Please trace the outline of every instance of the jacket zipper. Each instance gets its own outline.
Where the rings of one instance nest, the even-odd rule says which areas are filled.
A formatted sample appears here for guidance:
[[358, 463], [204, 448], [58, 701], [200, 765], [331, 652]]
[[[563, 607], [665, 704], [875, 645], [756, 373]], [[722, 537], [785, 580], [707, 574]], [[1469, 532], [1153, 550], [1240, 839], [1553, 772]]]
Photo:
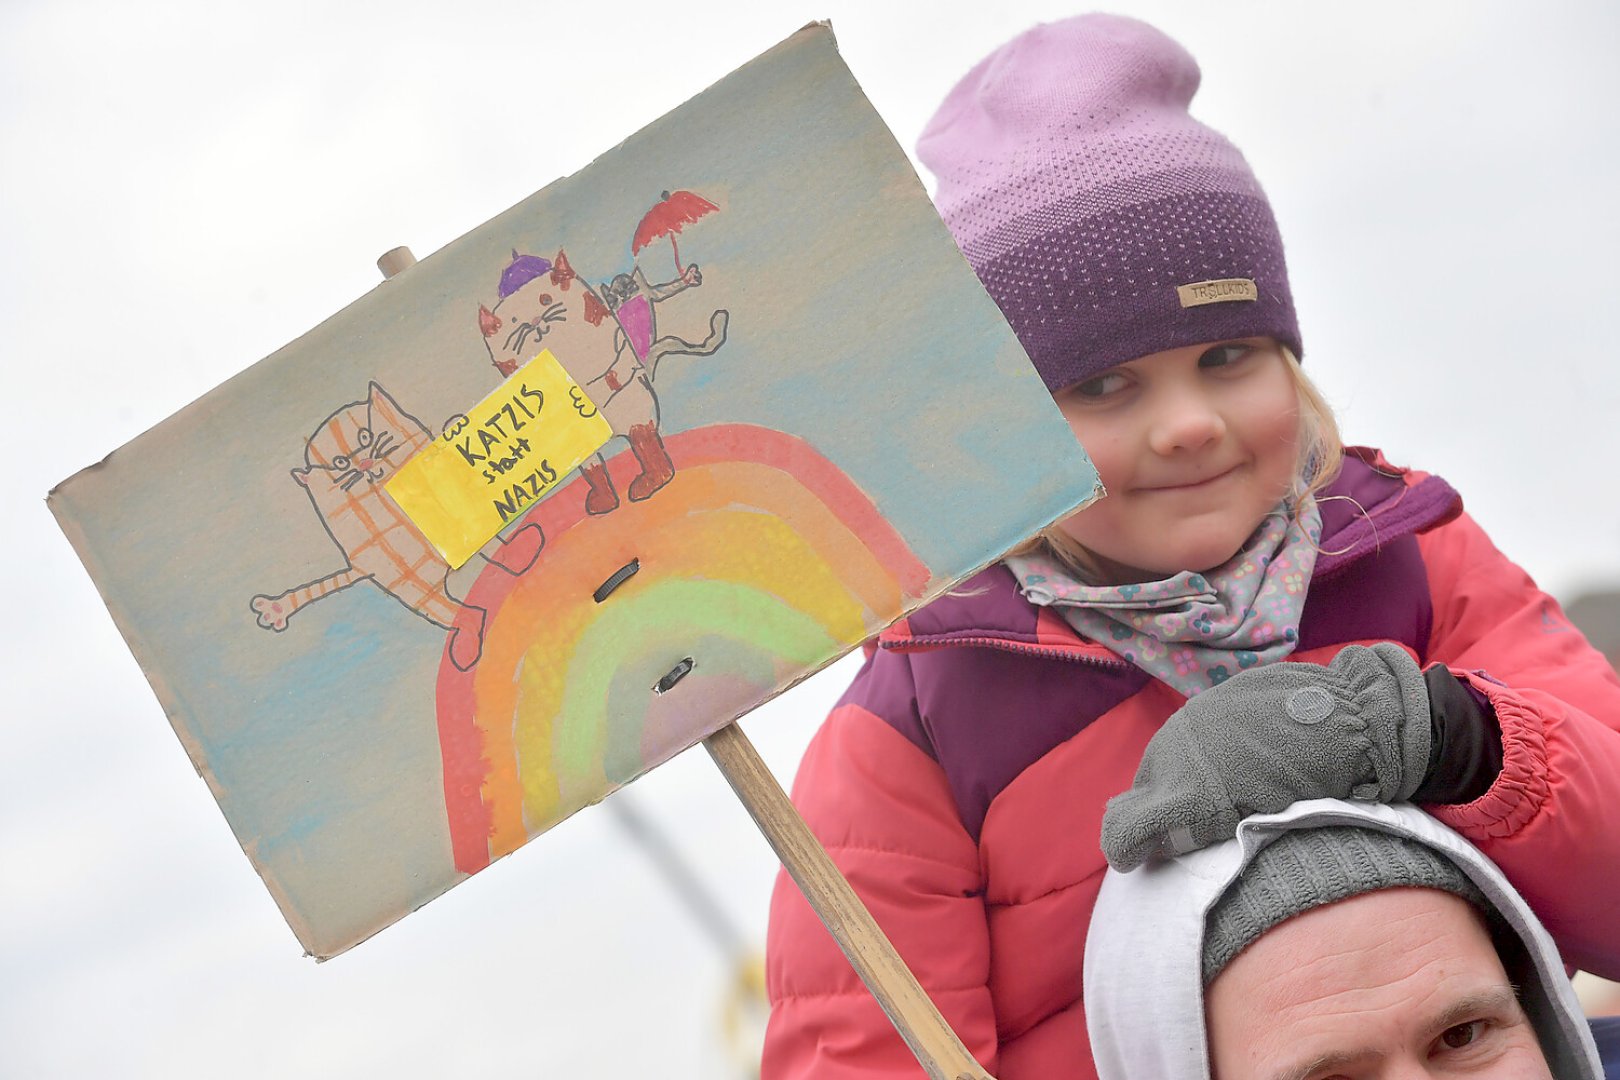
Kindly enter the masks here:
[[1119, 657], [1104, 657], [1056, 649], [1052, 647], [1035, 645], [989, 636], [964, 638], [953, 638], [930, 641], [926, 638], [911, 638], [905, 643], [884, 644], [880, 641], [880, 647], [900, 652], [914, 651], [905, 645], [916, 645], [918, 650], [937, 647], [956, 646], [970, 646], [987, 647], [1020, 654], [1039, 656], [1044, 658], [1059, 659], [1102, 667], [1130, 667], [1129, 662]]

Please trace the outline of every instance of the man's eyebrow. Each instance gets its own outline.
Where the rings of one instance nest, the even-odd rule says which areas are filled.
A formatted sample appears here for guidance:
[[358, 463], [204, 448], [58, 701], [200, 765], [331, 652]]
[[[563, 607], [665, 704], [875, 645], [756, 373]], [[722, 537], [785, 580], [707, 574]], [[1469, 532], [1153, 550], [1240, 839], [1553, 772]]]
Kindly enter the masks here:
[[1298, 1066], [1289, 1066], [1270, 1075], [1269, 1080], [1303, 1080], [1319, 1071], [1338, 1068], [1353, 1061], [1376, 1056], [1378, 1051], [1372, 1048], [1360, 1048], [1362, 1049], [1334, 1051], [1320, 1056]]
[[[1521, 1015], [1516, 988], [1505, 983], [1469, 994], [1434, 1015], [1426, 1022], [1424, 1030], [1439, 1033], [1459, 1024], [1486, 1015], [1505, 1013]], [[1369, 1047], [1330, 1052], [1297, 1066], [1289, 1065], [1271, 1074], [1267, 1080], [1304, 1080], [1322, 1070], [1335, 1069], [1360, 1059], [1377, 1056], [1379, 1050]]]
[[1483, 1015], [1508, 1013], [1516, 1016], [1522, 1014], [1516, 988], [1509, 984], [1503, 983], [1468, 995], [1433, 1016], [1428, 1022], [1428, 1030], [1442, 1032], [1456, 1025]]

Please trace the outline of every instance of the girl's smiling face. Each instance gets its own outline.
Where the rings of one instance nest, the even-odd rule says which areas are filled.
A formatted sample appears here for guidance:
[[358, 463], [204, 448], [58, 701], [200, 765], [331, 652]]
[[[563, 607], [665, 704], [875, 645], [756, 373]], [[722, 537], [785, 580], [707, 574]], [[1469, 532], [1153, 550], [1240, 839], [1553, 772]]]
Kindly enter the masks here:
[[1253, 338], [1180, 347], [1129, 361], [1056, 394], [1054, 398], [1097, 469], [1108, 496], [1061, 522], [1058, 527], [1099, 559], [1106, 579], [1115, 582], [1154, 580], [1185, 570], [1204, 571], [1229, 560], [1289, 491], [1299, 470], [1299, 394], [1289, 360], [1274, 339]]

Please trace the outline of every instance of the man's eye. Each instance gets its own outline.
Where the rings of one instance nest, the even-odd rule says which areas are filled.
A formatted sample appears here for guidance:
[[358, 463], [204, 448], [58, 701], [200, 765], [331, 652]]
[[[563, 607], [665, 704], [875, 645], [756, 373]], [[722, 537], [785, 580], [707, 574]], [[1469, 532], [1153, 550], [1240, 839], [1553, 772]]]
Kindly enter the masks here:
[[1486, 1020], [1476, 1020], [1453, 1026], [1441, 1034], [1440, 1041], [1449, 1049], [1461, 1049], [1471, 1045], [1481, 1038], [1485, 1030]]
[[1200, 355], [1198, 363], [1201, 368], [1223, 367], [1240, 361], [1252, 351], [1252, 346], [1239, 343], [1214, 346]]

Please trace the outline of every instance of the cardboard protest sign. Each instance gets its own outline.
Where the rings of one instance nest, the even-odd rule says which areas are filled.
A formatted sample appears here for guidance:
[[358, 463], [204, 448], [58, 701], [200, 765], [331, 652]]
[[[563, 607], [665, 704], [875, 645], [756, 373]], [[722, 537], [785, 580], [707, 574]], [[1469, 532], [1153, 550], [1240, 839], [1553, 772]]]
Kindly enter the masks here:
[[808, 27], [598, 159], [446, 246], [59, 487], [50, 501], [191, 756], [306, 950], [320, 957], [342, 951], [802, 679], [1094, 494], [1097, 479], [992, 302], [962, 260], [900, 150], [839, 59], [828, 28]]

